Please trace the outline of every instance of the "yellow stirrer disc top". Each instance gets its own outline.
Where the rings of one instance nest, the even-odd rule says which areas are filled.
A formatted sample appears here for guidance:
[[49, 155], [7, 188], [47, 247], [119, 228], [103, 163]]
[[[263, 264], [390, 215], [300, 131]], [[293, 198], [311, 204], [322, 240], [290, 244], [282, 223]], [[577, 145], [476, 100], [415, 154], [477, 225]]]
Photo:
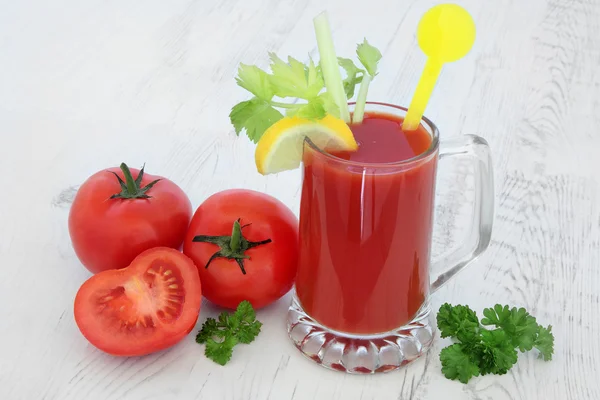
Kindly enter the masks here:
[[440, 4], [427, 11], [419, 22], [417, 30], [417, 38], [419, 46], [428, 58], [425, 67], [410, 105], [402, 128], [408, 131], [417, 129], [444, 63], [455, 61], [465, 56], [472, 48], [475, 38], [475, 25], [473, 19], [465, 9], [455, 4]]

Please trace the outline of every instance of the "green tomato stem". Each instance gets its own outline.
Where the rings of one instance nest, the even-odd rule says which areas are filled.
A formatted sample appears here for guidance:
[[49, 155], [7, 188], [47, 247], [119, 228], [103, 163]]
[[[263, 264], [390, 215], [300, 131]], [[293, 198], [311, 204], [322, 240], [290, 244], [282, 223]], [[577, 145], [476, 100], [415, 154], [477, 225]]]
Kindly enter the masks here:
[[245, 252], [249, 249], [271, 243], [271, 238], [256, 242], [249, 241], [242, 235], [242, 229], [248, 225], [241, 226], [239, 219], [234, 222], [231, 236], [220, 236], [198, 235], [193, 238], [191, 242], [211, 243], [219, 246], [220, 249], [209, 258], [204, 268], [207, 269], [214, 259], [222, 258], [236, 261], [243, 275], [246, 275], [244, 260], [249, 259]]
[[121, 163], [120, 168], [124, 175], [126, 183], [127, 189], [127, 193], [132, 196], [133, 196], [137, 194], [139, 190], [137, 185], [131, 174], [130, 170], [126, 164], [125, 163]]
[[129, 168], [125, 163], [121, 163], [120, 168], [124, 175], [125, 181], [114, 171], [107, 171], [116, 177], [122, 192], [113, 194], [109, 199], [147, 199], [152, 198], [147, 193], [155, 184], [162, 179], [157, 179], [149, 183], [145, 186], [141, 187], [144, 174], [144, 166], [140, 171], [136, 179], [134, 181]]
[[241, 245], [242, 234], [240, 222], [236, 220], [233, 225], [232, 233], [230, 241], [230, 249], [235, 253], [239, 252]]

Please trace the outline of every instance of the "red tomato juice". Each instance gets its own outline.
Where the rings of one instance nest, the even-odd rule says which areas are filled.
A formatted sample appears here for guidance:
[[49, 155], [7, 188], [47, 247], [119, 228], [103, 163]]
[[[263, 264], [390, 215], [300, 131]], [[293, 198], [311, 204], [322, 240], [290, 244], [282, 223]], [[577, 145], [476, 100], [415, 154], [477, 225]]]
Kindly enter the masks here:
[[296, 283], [296, 292], [303, 309], [315, 320], [326, 327], [338, 331], [355, 334], [372, 334], [388, 332], [411, 321], [425, 300], [429, 289], [429, 263], [437, 153], [437, 149], [416, 160], [401, 164], [396, 162], [408, 160], [425, 152], [432, 146], [432, 137], [422, 126], [414, 132], [402, 132], [402, 118], [390, 114], [366, 113], [362, 124], [350, 126], [360, 148], [355, 152], [330, 156], [309, 148], [304, 153], [304, 170], [300, 219], [300, 262]]

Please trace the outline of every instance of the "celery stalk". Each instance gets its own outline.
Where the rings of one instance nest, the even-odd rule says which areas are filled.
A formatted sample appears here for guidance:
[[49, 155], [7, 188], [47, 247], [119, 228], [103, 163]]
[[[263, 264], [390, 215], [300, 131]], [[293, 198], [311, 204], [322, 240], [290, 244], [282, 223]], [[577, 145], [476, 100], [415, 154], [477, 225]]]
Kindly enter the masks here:
[[357, 124], [362, 123], [363, 119], [368, 89], [371, 80], [371, 76], [369, 74], [365, 73], [362, 80], [355, 105], [354, 112], [352, 118], [352, 123]]
[[319, 50], [321, 67], [326, 88], [339, 108], [341, 119], [348, 123], [350, 122], [350, 116], [342, 79], [338, 64], [338, 60], [335, 51], [330, 27], [326, 12], [323, 12], [313, 19], [318, 47]]

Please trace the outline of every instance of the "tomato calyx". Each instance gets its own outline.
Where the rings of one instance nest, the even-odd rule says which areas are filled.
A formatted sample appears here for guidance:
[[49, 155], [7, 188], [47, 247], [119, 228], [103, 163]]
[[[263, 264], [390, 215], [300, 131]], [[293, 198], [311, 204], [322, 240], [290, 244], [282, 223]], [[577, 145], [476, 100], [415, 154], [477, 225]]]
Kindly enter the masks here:
[[257, 242], [248, 241], [242, 234], [242, 229], [250, 225], [251, 224], [243, 225], [240, 224], [240, 218], [234, 222], [231, 236], [217, 236], [197, 235], [191, 241], [196, 242], [210, 243], [218, 245], [220, 249], [210, 257], [205, 266], [206, 270], [214, 259], [221, 258], [235, 260], [240, 268], [241, 271], [245, 276], [246, 272], [244, 265], [244, 260], [251, 258], [244, 253], [249, 249], [266, 244], [271, 243], [271, 238]]
[[120, 193], [113, 194], [109, 199], [145, 199], [152, 198], [145, 193], [161, 180], [157, 179], [149, 183], [145, 186], [141, 188], [141, 184], [144, 173], [144, 165], [141, 169], [135, 180], [134, 180], [129, 168], [125, 163], [121, 163], [120, 168], [124, 175], [125, 181], [116, 173], [112, 171], [108, 171], [116, 176], [122, 189]]

